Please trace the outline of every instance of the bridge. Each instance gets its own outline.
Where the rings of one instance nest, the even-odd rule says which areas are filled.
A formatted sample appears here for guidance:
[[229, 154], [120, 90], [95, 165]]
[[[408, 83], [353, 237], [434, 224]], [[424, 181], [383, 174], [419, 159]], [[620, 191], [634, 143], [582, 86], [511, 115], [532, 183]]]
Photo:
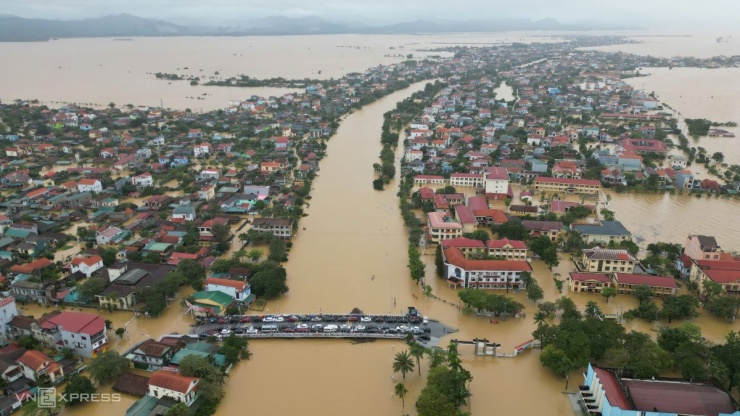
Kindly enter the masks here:
[[220, 339], [232, 335], [249, 339], [341, 339], [368, 340], [379, 339], [402, 340], [412, 338], [418, 343], [428, 347], [436, 346], [442, 337], [456, 331], [434, 320], [429, 320], [418, 315], [417, 311], [410, 309], [410, 313], [405, 315], [341, 314], [291, 314], [234, 316], [222, 318], [220, 322], [195, 324], [190, 336], [206, 339], [213, 336]]
[[538, 347], [541, 345], [539, 341], [534, 340], [530, 340], [515, 347], [513, 354], [499, 353], [497, 351], [501, 344], [491, 342], [487, 339], [481, 339], [475, 338], [471, 341], [454, 339], [450, 341], [456, 344], [469, 345], [473, 345], [475, 355], [480, 356], [488, 356], [513, 358], [530, 348]]

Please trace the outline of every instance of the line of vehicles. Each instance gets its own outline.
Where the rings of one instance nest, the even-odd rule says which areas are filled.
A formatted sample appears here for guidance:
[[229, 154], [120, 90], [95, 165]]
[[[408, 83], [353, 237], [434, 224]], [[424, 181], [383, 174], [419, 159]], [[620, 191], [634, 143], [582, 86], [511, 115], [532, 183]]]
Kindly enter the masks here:
[[343, 324], [326, 324], [316, 323], [312, 324], [304, 323], [294, 325], [292, 324], [279, 324], [267, 323], [265, 324], [239, 325], [231, 325], [223, 327], [218, 327], [207, 330], [200, 334], [201, 338], [206, 338], [210, 336], [215, 336], [218, 338], [226, 337], [232, 334], [239, 335], [244, 335], [286, 333], [341, 333], [352, 334], [356, 333], [371, 334], [410, 334], [422, 340], [426, 341], [430, 340], [431, 330], [429, 326], [418, 326], [402, 325], [398, 326], [392, 325], [359, 324], [355, 325]]
[[249, 323], [291, 323], [324, 322], [351, 323], [372, 323], [383, 324], [387, 323], [414, 324], [428, 324], [428, 318], [416, 315], [371, 315], [349, 314], [345, 315], [323, 314], [302, 315], [290, 314], [284, 315], [238, 315], [219, 317], [199, 318], [196, 322], [201, 325], [206, 324], [226, 324]]

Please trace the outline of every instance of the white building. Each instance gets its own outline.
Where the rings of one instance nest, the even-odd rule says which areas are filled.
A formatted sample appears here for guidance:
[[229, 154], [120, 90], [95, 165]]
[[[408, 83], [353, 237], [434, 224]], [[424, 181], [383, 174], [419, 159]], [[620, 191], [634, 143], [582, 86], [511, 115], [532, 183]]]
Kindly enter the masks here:
[[71, 270], [73, 273], [79, 271], [89, 277], [96, 271], [104, 267], [104, 265], [102, 257], [96, 255], [88, 257], [77, 257], [73, 259], [70, 265]]
[[86, 192], [88, 191], [97, 193], [102, 192], [103, 188], [102, 184], [99, 180], [95, 179], [90, 179], [84, 178], [77, 183], [77, 187], [79, 192]]
[[239, 302], [248, 302], [251, 294], [250, 285], [244, 281], [209, 277], [204, 282], [206, 291], [220, 291], [230, 296]]
[[485, 190], [486, 194], [493, 194], [504, 195], [508, 194], [509, 180], [508, 174], [505, 168], [499, 167], [491, 167], [485, 174]]
[[196, 390], [200, 380], [199, 378], [184, 376], [176, 372], [167, 370], [160, 370], [153, 373], [148, 382], [148, 395], [157, 398], [168, 397], [191, 407], [197, 396]]
[[146, 187], [153, 186], [154, 182], [153, 177], [151, 173], [147, 172], [140, 175], [135, 176], [131, 177], [132, 184], [138, 187]]
[[55, 343], [67, 347], [74, 349], [76, 354], [89, 358], [95, 357], [98, 353], [107, 351], [107, 338], [105, 320], [97, 314], [65, 311], [49, 319], [40, 326], [44, 332], [57, 333], [62, 336], [54, 335]]
[[0, 336], [7, 337], [8, 329], [8, 323], [14, 318], [12, 317], [18, 316], [18, 312], [15, 300], [13, 296], [8, 296], [8, 297], [0, 299]]
[[521, 260], [479, 260], [467, 259], [458, 247], [450, 247], [444, 250], [445, 276], [449, 283], [456, 286], [460, 285], [464, 288], [493, 289], [516, 289], [525, 287], [521, 280], [521, 272], [531, 272], [531, 267], [527, 261]]
[[278, 218], [255, 218], [252, 225], [252, 229], [263, 232], [268, 232], [279, 238], [283, 238], [286, 239], [291, 237], [292, 233], [292, 221], [288, 219]]

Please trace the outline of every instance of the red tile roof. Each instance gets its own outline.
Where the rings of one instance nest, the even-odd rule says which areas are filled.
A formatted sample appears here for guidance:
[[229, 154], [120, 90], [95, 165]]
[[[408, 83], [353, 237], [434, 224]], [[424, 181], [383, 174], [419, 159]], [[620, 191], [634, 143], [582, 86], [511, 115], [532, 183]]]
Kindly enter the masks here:
[[544, 183], [549, 183], [566, 184], [594, 186], [600, 186], [600, 180], [573, 179], [569, 178], [559, 178], [545, 177], [539, 176], [535, 179], [535, 183], [539, 182]]
[[460, 222], [464, 224], [477, 224], [477, 221], [471, 209], [464, 205], [459, 205], [454, 205], [455, 211]]
[[522, 241], [518, 240], [510, 240], [506, 238], [495, 240], [490, 240], [486, 242], [486, 247], [497, 249], [506, 247], [507, 245], [514, 249], [522, 249], [526, 250], [527, 248], [526, 244]]
[[451, 247], [466, 248], [484, 248], [485, 244], [480, 240], [472, 239], [464, 237], [458, 237], [456, 238], [442, 241], [442, 247], [445, 248]]
[[611, 281], [610, 277], [606, 274], [600, 273], [582, 273], [570, 272], [570, 278], [575, 281], [585, 281], [594, 280], [606, 283], [610, 283]]
[[676, 288], [678, 287], [673, 277], [644, 275], [640, 274], [616, 273], [616, 279], [618, 283], [637, 285], [647, 285], [653, 287], [665, 287]]
[[48, 320], [41, 326], [48, 329], [57, 326], [61, 326], [63, 330], [76, 333], [82, 333], [90, 335], [94, 335], [105, 330], [105, 322], [103, 318], [96, 314], [76, 312], [68, 312], [64, 311]]
[[242, 281], [227, 279], [210, 277], [205, 279], [205, 285], [211, 284], [219, 286], [232, 287], [238, 291], [242, 291], [246, 289], [248, 285], [246, 282]]
[[17, 362], [21, 363], [34, 370], [37, 371], [45, 367], [45, 364], [49, 363], [51, 359], [43, 353], [39, 351], [33, 350], [27, 350], [21, 357], [17, 359]]
[[191, 391], [191, 385], [195, 382], [195, 389], [200, 379], [193, 377], [187, 377], [175, 372], [167, 370], [160, 370], [153, 373], [149, 380], [149, 385], [151, 385], [173, 391], [179, 392], [185, 394]]
[[532, 269], [528, 262], [524, 261], [508, 260], [472, 260], [466, 259], [461, 251], [455, 247], [450, 247], [444, 251], [447, 262], [463, 269], [468, 270], [481, 270], [504, 271], [531, 271]]
[[603, 389], [610, 404], [624, 410], [631, 410], [632, 408], [619, 385], [615, 375], [608, 371], [596, 367], [592, 367]]
[[509, 221], [507, 216], [502, 210], [496, 209], [477, 209], [479, 210], [474, 210], [474, 214], [478, 217], [488, 217], [492, 218], [493, 222], [497, 224], [501, 224], [505, 223]]

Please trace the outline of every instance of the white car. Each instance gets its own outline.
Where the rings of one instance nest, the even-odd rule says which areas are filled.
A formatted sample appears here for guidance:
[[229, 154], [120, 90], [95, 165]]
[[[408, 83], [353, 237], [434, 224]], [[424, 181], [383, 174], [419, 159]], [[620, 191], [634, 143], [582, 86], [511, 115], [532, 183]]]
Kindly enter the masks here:
[[259, 331], [253, 327], [250, 327], [246, 329], [246, 334], [257, 334]]
[[226, 328], [221, 331], [221, 335], [227, 335], [231, 334], [231, 330], [228, 328]]
[[364, 325], [358, 325], [353, 328], [353, 332], [364, 332], [366, 328]]
[[275, 316], [274, 318], [273, 316], [272, 322], [284, 322], [284, 318], [281, 316]]
[[372, 321], [371, 317], [367, 316], [362, 316], [364, 317], [361, 317], [360, 321], [363, 322], [370, 322]]
[[274, 322], [275, 320], [275, 318], [271, 316], [267, 316], [263, 318], [263, 322]]

